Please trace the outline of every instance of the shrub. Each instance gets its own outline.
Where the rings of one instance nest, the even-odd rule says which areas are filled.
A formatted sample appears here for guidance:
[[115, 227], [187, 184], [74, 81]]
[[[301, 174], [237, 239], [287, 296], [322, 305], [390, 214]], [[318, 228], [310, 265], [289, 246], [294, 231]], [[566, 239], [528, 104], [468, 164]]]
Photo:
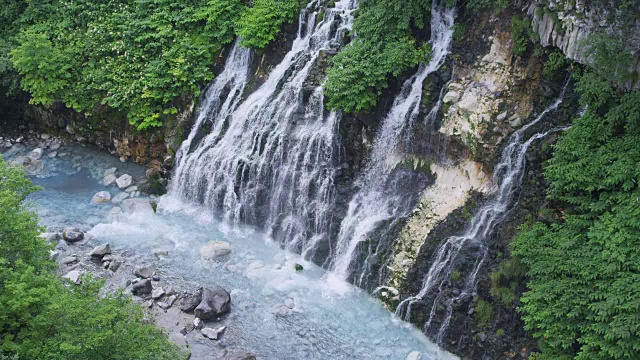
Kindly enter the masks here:
[[477, 326], [481, 328], [487, 328], [490, 324], [493, 318], [493, 309], [492, 305], [488, 302], [484, 300], [480, 299], [476, 305], [475, 318]]
[[253, 7], [249, 8], [237, 22], [237, 33], [242, 39], [242, 45], [247, 47], [258, 48], [263, 48], [273, 40], [284, 23], [293, 21], [300, 10], [299, 0], [253, 0]]

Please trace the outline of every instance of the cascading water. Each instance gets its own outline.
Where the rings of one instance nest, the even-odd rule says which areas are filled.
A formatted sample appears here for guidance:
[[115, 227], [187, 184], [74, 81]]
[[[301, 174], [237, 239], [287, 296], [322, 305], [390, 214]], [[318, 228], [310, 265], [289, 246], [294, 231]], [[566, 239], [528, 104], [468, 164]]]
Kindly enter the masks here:
[[[402, 301], [396, 309], [396, 315], [407, 321], [411, 321], [411, 308], [416, 304], [426, 305], [430, 313], [429, 318], [424, 325], [423, 331], [441, 344], [450, 321], [454, 305], [472, 297], [475, 292], [477, 283], [477, 275], [487, 256], [487, 246], [486, 242], [498, 224], [500, 224], [512, 204], [514, 196], [521, 182], [525, 168], [525, 155], [530, 145], [536, 140], [563, 129], [555, 129], [535, 134], [525, 141], [523, 133], [540, 121], [549, 113], [557, 109], [562, 102], [567, 83], [563, 89], [561, 95], [535, 119], [511, 135], [502, 153], [500, 162], [495, 168], [494, 181], [497, 185], [493, 199], [474, 214], [468, 228], [463, 235], [448, 237], [438, 249], [428, 272], [424, 278], [422, 287], [419, 293]], [[466, 276], [463, 289], [455, 296], [455, 292], [447, 291], [447, 285], [454, 270]], [[439, 307], [444, 307], [444, 315]]]
[[408, 199], [411, 175], [395, 170], [402, 158], [397, 152], [397, 148], [403, 141], [407, 143], [408, 130], [418, 116], [423, 83], [427, 76], [439, 69], [447, 56], [452, 39], [454, 20], [454, 10], [446, 7], [437, 1], [433, 1], [431, 15], [431, 38], [432, 52], [430, 61], [426, 66], [422, 65], [416, 74], [404, 83], [401, 93], [395, 98], [392, 108], [383, 121], [382, 126], [376, 137], [370, 160], [364, 173], [358, 181], [359, 190], [350, 201], [347, 214], [342, 222], [338, 237], [336, 255], [332, 264], [333, 276], [343, 280], [352, 280], [361, 286], [365, 277], [370, 275], [367, 269], [371, 262], [377, 261], [378, 249], [368, 249], [369, 254], [362, 264], [355, 264], [359, 247], [372, 245], [364, 244], [377, 231], [383, 231], [380, 227], [394, 222], [408, 214], [412, 207], [412, 201]]
[[[191, 149], [195, 138], [201, 130], [204, 123], [210, 121], [210, 123], [216, 126], [210, 133], [212, 137], [220, 136], [225, 119], [234, 111], [241, 99], [243, 92], [248, 80], [251, 51], [238, 45], [241, 39], [237, 39], [233, 47], [228, 56], [224, 70], [218, 75], [207, 89], [204, 95], [204, 102], [199, 108], [197, 117], [193, 127], [187, 138], [182, 143], [176, 154], [176, 162], [178, 165], [176, 173], [183, 173], [185, 162], [183, 158]], [[178, 186], [178, 182], [174, 181], [172, 184], [174, 191]]]
[[302, 12], [299, 18], [298, 36], [280, 64], [273, 69], [265, 83], [234, 109], [230, 106], [227, 114], [220, 111], [213, 121], [213, 130], [195, 146], [193, 141], [202, 121], [199, 119], [181, 150], [181, 156], [173, 180], [173, 194], [217, 210], [228, 223], [236, 224], [241, 222], [266, 229], [271, 237], [285, 244], [288, 249], [313, 257], [313, 253], [321, 241], [328, 241], [335, 193], [333, 183], [337, 160], [338, 146], [337, 127], [340, 117], [335, 113], [325, 114], [321, 86], [316, 86], [307, 98], [306, 80], [321, 51], [338, 48], [351, 27], [356, 4], [355, 0], [341, 0], [325, 11], [323, 19], [317, 24], [319, 1], [312, 1]]

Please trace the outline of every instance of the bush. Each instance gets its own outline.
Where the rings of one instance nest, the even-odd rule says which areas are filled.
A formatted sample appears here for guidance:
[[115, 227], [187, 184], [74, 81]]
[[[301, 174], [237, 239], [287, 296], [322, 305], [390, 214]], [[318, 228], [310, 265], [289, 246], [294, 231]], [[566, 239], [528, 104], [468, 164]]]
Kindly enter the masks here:
[[54, 263], [48, 259], [50, 246], [41, 238], [37, 218], [24, 204], [25, 197], [36, 189], [24, 175], [22, 169], [7, 166], [5, 162], [0, 159], [0, 335], [0, 354], [2, 358], [43, 359], [174, 359], [185, 357], [176, 346], [169, 342], [165, 334], [151, 325], [143, 323], [143, 310], [120, 293], [97, 298], [101, 283], [85, 277], [83, 285], [68, 287], [59, 282], [54, 273]]
[[465, 5], [466, 10], [472, 13], [484, 10], [500, 10], [505, 9], [508, 5], [508, 0], [468, 0]]
[[247, 47], [258, 48], [263, 48], [276, 38], [275, 37], [284, 23], [293, 21], [300, 10], [299, 0], [254, 0], [252, 8], [247, 9], [243, 16], [237, 21], [237, 33], [242, 39], [242, 45]]
[[475, 317], [476, 323], [478, 327], [483, 328], [487, 328], [490, 324], [493, 318], [493, 309], [492, 305], [488, 302], [484, 300], [480, 299], [476, 304]]
[[[513, 252], [528, 268], [528, 290], [521, 299], [525, 328], [541, 341], [543, 353], [540, 358], [611, 359], [634, 359], [640, 351], [640, 302], [636, 301], [640, 288], [638, 277], [640, 270], [640, 170], [640, 92], [631, 92], [616, 98], [612, 92], [603, 90], [602, 81], [594, 74], [585, 74], [577, 87], [583, 103], [591, 105], [555, 147], [555, 152], [545, 169], [545, 175], [550, 184], [549, 196], [562, 210], [563, 218], [550, 225], [539, 223], [524, 227], [513, 243]], [[603, 102], [594, 93], [604, 93], [608, 97]], [[586, 85], [598, 82], [596, 92]], [[590, 81], [583, 83], [585, 76]]]
[[532, 30], [530, 19], [517, 16], [513, 16], [512, 19], [511, 29], [512, 51], [514, 55], [521, 56], [526, 52], [532, 40], [536, 40], [539, 35]]
[[543, 74], [547, 77], [551, 77], [561, 68], [566, 64], [567, 60], [563, 53], [556, 49], [549, 54], [547, 60], [543, 66]]
[[366, 0], [360, 3], [360, 10], [354, 24], [356, 39], [332, 59], [332, 66], [327, 72], [327, 79], [325, 87], [325, 95], [328, 107], [332, 109], [342, 109], [347, 112], [366, 111], [376, 106], [379, 95], [388, 85], [389, 77], [398, 75], [425, 60], [429, 49], [426, 45], [417, 44], [415, 40], [410, 34], [412, 24], [419, 28], [423, 28], [429, 12], [429, 2], [421, 0]]

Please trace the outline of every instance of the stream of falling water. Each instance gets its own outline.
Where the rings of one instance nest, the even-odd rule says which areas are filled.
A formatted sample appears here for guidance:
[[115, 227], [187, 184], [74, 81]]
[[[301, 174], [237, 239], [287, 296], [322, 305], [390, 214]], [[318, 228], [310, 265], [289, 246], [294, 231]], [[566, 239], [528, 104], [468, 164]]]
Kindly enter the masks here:
[[406, 136], [412, 136], [408, 130], [418, 116], [423, 83], [427, 76], [440, 68], [448, 53], [452, 38], [455, 12], [452, 8], [448, 8], [437, 1], [433, 1], [431, 15], [431, 37], [432, 53], [428, 65], [422, 65], [416, 74], [404, 83], [401, 93], [397, 96], [376, 137], [370, 160], [364, 173], [358, 181], [359, 190], [350, 201], [347, 214], [341, 224], [336, 247], [336, 253], [332, 263], [330, 276], [339, 280], [351, 280], [358, 283], [363, 279], [352, 278], [356, 272], [360, 271], [360, 278], [368, 276], [366, 266], [370, 258], [365, 259], [365, 264], [355, 264], [359, 246], [371, 238], [381, 225], [385, 225], [407, 215], [411, 208], [411, 202], [404, 197], [407, 192], [407, 176], [393, 170], [402, 158], [397, 152], [397, 147], [401, 141], [407, 141]]
[[[487, 256], [487, 240], [497, 225], [501, 223], [505, 215], [512, 205], [514, 196], [522, 180], [525, 168], [525, 155], [530, 145], [536, 140], [545, 137], [550, 133], [563, 130], [563, 128], [554, 129], [538, 133], [525, 140], [524, 135], [527, 130], [539, 122], [562, 103], [568, 82], [567, 82], [558, 98], [553, 102], [535, 119], [511, 135], [502, 153], [500, 161], [494, 171], [494, 182], [497, 186], [493, 197], [488, 204], [482, 207], [474, 214], [466, 231], [461, 235], [448, 237], [438, 249], [428, 272], [424, 278], [422, 287], [419, 293], [404, 300], [397, 306], [396, 315], [410, 322], [412, 306], [417, 303], [427, 303], [430, 315], [423, 328], [424, 332], [432, 336], [435, 341], [441, 344], [452, 316], [454, 305], [472, 296], [476, 292], [477, 275]], [[451, 295], [447, 288], [447, 284], [454, 270], [463, 261], [470, 266], [465, 266], [464, 287], [458, 295]], [[437, 308], [442, 305], [445, 309], [444, 317]]]
[[[269, 237], [285, 245], [287, 249], [312, 257], [320, 242], [328, 244], [335, 194], [334, 181], [339, 146], [337, 126], [341, 117], [336, 113], [325, 113], [321, 85], [316, 85], [305, 102], [305, 82], [321, 51], [338, 48], [351, 28], [357, 3], [353, 0], [341, 0], [326, 10], [321, 21], [317, 23], [320, 1], [311, 2], [301, 13], [297, 38], [283, 60], [270, 73], [264, 84], [239, 103], [235, 97], [214, 116], [208, 110], [202, 111], [189, 137], [180, 150], [177, 169], [172, 180], [171, 193], [183, 199], [200, 204], [217, 211], [226, 222], [232, 225], [246, 224], [265, 229]], [[193, 143], [204, 119], [211, 117], [213, 130], [199, 143]], [[206, 108], [221, 96], [223, 86], [214, 85], [205, 100]], [[235, 77], [234, 85], [240, 90], [246, 83], [246, 77]], [[240, 62], [229, 69], [230, 73], [241, 68]]]

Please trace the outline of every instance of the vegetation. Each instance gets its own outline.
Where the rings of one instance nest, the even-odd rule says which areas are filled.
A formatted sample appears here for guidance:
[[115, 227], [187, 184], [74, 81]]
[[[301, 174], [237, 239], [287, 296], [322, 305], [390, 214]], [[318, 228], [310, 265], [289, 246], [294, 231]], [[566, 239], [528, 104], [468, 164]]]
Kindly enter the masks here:
[[430, 0], [365, 0], [360, 2], [360, 12], [354, 24], [355, 40], [332, 59], [332, 66], [327, 72], [327, 80], [325, 86], [325, 93], [328, 107], [335, 109], [340, 108], [347, 112], [358, 112], [368, 110], [376, 106], [379, 95], [388, 85], [390, 76], [396, 76], [425, 60], [429, 51], [428, 46], [419, 44], [411, 34], [411, 26], [423, 29], [430, 10]]
[[24, 175], [22, 169], [10, 167], [0, 159], [0, 357], [11, 359], [176, 359], [185, 358], [176, 346], [170, 343], [165, 335], [153, 326], [143, 323], [143, 311], [122, 294], [109, 295], [103, 298], [98, 298], [100, 283], [85, 277], [82, 285], [69, 287], [61, 283], [54, 274], [54, 263], [48, 259], [50, 246], [41, 238], [37, 218], [24, 203], [25, 197], [36, 189]]
[[531, 39], [537, 41], [538, 34], [533, 31], [530, 20], [526, 17], [514, 16], [512, 19], [511, 29], [512, 51], [514, 55], [521, 56], [526, 52], [532, 42], [531, 43]]
[[508, 0], [467, 0], [465, 4], [465, 8], [471, 13], [484, 10], [501, 10], [507, 7], [509, 3]]
[[556, 146], [554, 155], [545, 169], [545, 175], [550, 184], [549, 198], [556, 202], [561, 218], [549, 224], [539, 222], [525, 227], [513, 243], [513, 253], [527, 266], [528, 290], [521, 299], [523, 315], [527, 330], [540, 339], [542, 352], [536, 359], [626, 359], [635, 358], [640, 351], [640, 304], [637, 300], [640, 289], [638, 278], [640, 270], [640, 189], [637, 184], [640, 179], [640, 91], [618, 94], [611, 88], [609, 80], [599, 76], [597, 67], [595, 72], [588, 72], [581, 77], [576, 88], [581, 95], [581, 103], [589, 107]]
[[197, 96], [201, 85], [212, 79], [210, 65], [224, 44], [231, 42], [236, 34], [243, 37], [243, 45], [259, 48], [266, 46], [273, 39], [283, 23], [292, 19], [299, 8], [298, 1], [256, 0], [249, 9], [242, 0], [209, 0], [205, 2], [190, 0], [109, 0], [98, 2], [92, 0], [27, 2], [14, 0], [0, 15], [3, 21], [0, 45], [0, 74], [13, 74], [0, 84], [7, 89], [15, 89], [16, 71], [21, 75], [21, 87], [31, 94], [31, 102], [35, 104], [50, 104], [57, 100], [78, 111], [91, 115], [106, 106], [126, 112], [130, 122], [140, 129], [161, 125], [165, 118], [178, 112], [180, 96]]
[[481, 299], [476, 303], [475, 316], [476, 324], [481, 328], [487, 328], [490, 324], [493, 318], [493, 306], [487, 301]]

